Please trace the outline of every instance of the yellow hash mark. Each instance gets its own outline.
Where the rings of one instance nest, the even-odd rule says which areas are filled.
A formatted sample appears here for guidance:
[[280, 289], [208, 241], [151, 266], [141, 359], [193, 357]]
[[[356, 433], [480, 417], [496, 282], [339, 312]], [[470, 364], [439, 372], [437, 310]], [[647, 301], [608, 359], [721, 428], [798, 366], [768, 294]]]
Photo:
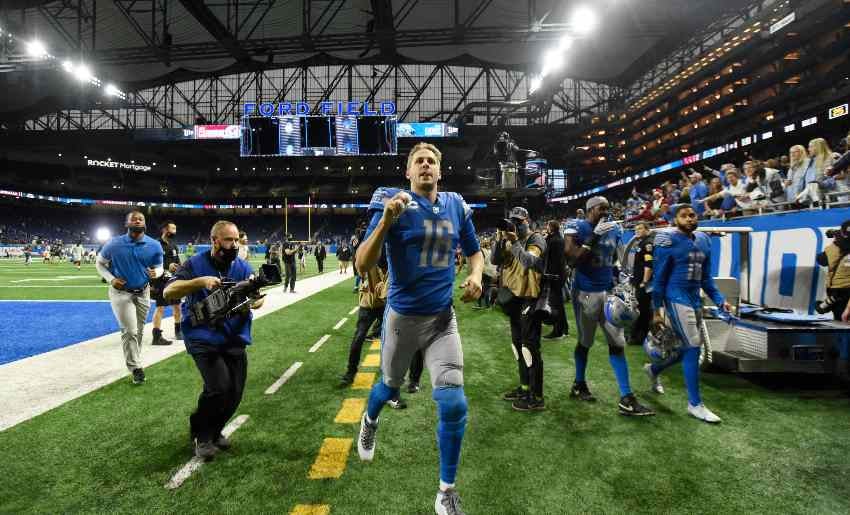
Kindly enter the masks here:
[[334, 421], [335, 423], [344, 424], [351, 424], [360, 422], [360, 419], [366, 405], [366, 398], [349, 398], [343, 400], [343, 404]]
[[300, 504], [296, 505], [290, 513], [290, 515], [329, 515], [330, 511], [330, 505], [304, 505]]
[[376, 374], [373, 372], [358, 372], [355, 376], [351, 389], [371, 389], [372, 386], [375, 380]]
[[353, 438], [325, 438], [319, 453], [308, 474], [309, 479], [336, 479], [342, 476], [345, 469]]
[[374, 339], [372, 342], [371, 346], [369, 348], [370, 351], [380, 351], [381, 347], [381, 344], [380, 339]]
[[364, 367], [380, 367], [380, 354], [375, 353], [371, 354], [367, 354], [366, 358], [363, 360], [362, 365]]

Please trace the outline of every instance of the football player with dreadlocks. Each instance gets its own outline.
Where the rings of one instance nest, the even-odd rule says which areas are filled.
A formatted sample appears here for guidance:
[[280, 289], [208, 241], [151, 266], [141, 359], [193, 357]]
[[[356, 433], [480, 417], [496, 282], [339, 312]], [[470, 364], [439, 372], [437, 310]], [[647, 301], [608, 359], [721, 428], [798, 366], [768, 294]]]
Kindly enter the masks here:
[[596, 400], [590, 391], [585, 378], [589, 350], [593, 343], [597, 325], [601, 325], [608, 344], [610, 364], [614, 371], [621, 397], [618, 406], [620, 414], [628, 416], [640, 416], [655, 415], [654, 411], [640, 404], [631, 390], [627, 363], [624, 352], [625, 342], [624, 331], [605, 318], [604, 309], [608, 296], [614, 287], [614, 265], [617, 249], [622, 237], [622, 228], [615, 222], [608, 221], [609, 203], [605, 197], [597, 196], [589, 199], [586, 204], [586, 219], [569, 221], [565, 229], [565, 254], [569, 262], [573, 264], [575, 272], [571, 296], [576, 321], [578, 341], [574, 354], [576, 367], [575, 381], [571, 389], [570, 397], [591, 402]]
[[721, 419], [705, 407], [701, 400], [699, 386], [699, 359], [702, 333], [700, 329], [702, 322], [700, 290], [704, 290], [711, 300], [723, 311], [730, 313], [731, 307], [718, 290], [710, 273], [711, 259], [711, 243], [708, 234], [695, 231], [698, 225], [696, 211], [688, 204], [679, 204], [673, 207], [674, 220], [676, 228], [658, 232], [655, 239], [652, 301], [656, 311], [652, 323], [653, 331], [660, 331], [665, 323], [665, 314], [671, 328], [682, 345], [682, 349], [669, 360], [644, 366], [656, 393], [664, 392], [659, 387], [658, 376], [665, 369], [681, 361], [688, 395], [688, 412], [691, 416], [709, 423], [719, 423]]

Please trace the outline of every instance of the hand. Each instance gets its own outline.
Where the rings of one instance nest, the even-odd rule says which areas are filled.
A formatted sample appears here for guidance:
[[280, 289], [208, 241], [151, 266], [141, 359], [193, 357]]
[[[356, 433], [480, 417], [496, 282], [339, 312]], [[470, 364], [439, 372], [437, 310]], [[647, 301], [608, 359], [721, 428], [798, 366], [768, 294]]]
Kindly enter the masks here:
[[179, 267], [180, 266], [176, 263], [173, 263], [169, 265], [169, 272], [173, 273], [177, 271]]
[[720, 305], [721, 310], [722, 310], [728, 313], [732, 313], [732, 307], [730, 303], [726, 301], [725, 300], [721, 306]]
[[504, 232], [503, 234], [505, 239], [512, 243], [517, 241], [518, 237], [516, 233], [512, 232]]
[[126, 280], [119, 278], [115, 277], [111, 282], [112, 287], [118, 290], [123, 290], [126, 283]]
[[654, 314], [654, 315], [650, 325], [653, 331], [657, 331], [664, 327], [664, 319], [662, 313], [659, 311]]
[[849, 303], [847, 307], [844, 311], [841, 318], [842, 321], [846, 322], [850, 321], [850, 305]]
[[149, 279], [156, 279], [156, 272], [155, 268], [149, 268], [146, 270], [147, 276], [148, 274]]
[[205, 276], [196, 279], [203, 288], [209, 290], [215, 289], [221, 285], [221, 279], [217, 277], [211, 276]]
[[481, 296], [482, 288], [481, 284], [482, 280], [480, 276], [469, 275], [466, 279], [459, 287], [465, 290], [461, 298], [462, 301], [467, 303], [476, 300]]
[[385, 205], [384, 210], [383, 217], [392, 223], [397, 220], [403, 211], [412, 200], [412, 197], [407, 193], [402, 191], [393, 196]]
[[599, 222], [594, 229], [594, 234], [601, 236], [609, 232], [617, 227], [617, 222]]

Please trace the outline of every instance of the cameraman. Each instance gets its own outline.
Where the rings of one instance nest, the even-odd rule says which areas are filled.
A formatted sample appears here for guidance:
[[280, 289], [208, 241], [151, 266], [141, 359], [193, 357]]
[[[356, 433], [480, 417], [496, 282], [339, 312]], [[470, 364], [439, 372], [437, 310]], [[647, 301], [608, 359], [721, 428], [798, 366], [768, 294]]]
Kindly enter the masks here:
[[[185, 262], [164, 290], [165, 300], [176, 300], [184, 297], [182, 327], [187, 351], [192, 357], [203, 379], [204, 385], [196, 410], [190, 417], [190, 430], [196, 456], [209, 460], [220, 450], [227, 450], [231, 443], [220, 433], [227, 422], [235, 412], [241, 400], [247, 374], [247, 358], [245, 349], [251, 342], [251, 311], [247, 310], [214, 326], [206, 324], [193, 326], [191, 321], [192, 305], [202, 301], [225, 281], [242, 281], [252, 276], [253, 272], [248, 262], [238, 257], [239, 232], [235, 224], [227, 221], [218, 221], [213, 226], [210, 234], [212, 246], [210, 250], [195, 256]], [[255, 301], [250, 307], [255, 310], [263, 305], [263, 298]]]
[[827, 231], [827, 237], [832, 236], [833, 240], [816, 259], [817, 263], [828, 268], [826, 288], [827, 299], [819, 302], [816, 307], [818, 312], [832, 312], [835, 320], [847, 320], [850, 316], [850, 312], [846, 309], [850, 295], [850, 219], [842, 224], [840, 229], [834, 233]]
[[519, 368], [520, 386], [504, 394], [503, 399], [511, 401], [514, 409], [520, 411], [537, 411], [545, 409], [543, 394], [543, 365], [540, 348], [542, 321], [532, 315], [541, 291], [541, 277], [544, 267], [543, 255], [546, 249], [546, 242], [542, 235], [530, 230], [528, 211], [520, 206], [510, 210], [509, 219], [497, 233], [497, 241], [491, 257], [492, 263], [501, 267], [501, 284], [499, 300], [504, 312], [509, 316], [513, 349]]
[[288, 287], [290, 293], [296, 293], [295, 286], [297, 272], [296, 271], [296, 255], [298, 251], [298, 248], [295, 243], [290, 242], [286, 242], [283, 247], [282, 254], [282, 259], [285, 266], [284, 292]]

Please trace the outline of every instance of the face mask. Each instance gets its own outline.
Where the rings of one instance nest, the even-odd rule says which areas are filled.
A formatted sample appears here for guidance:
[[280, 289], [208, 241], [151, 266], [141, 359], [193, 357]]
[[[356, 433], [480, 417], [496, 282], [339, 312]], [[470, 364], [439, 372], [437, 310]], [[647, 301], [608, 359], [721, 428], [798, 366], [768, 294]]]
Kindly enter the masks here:
[[238, 255], [238, 247], [235, 246], [230, 248], [220, 248], [216, 254], [217, 258], [224, 264], [229, 264], [235, 260]]
[[517, 225], [517, 235], [520, 237], [524, 238], [529, 232], [529, 224], [527, 223], [522, 223]]
[[128, 232], [133, 235], [136, 236], [145, 232], [146, 228], [147, 227], [143, 225], [141, 226], [129, 226], [128, 228]]

